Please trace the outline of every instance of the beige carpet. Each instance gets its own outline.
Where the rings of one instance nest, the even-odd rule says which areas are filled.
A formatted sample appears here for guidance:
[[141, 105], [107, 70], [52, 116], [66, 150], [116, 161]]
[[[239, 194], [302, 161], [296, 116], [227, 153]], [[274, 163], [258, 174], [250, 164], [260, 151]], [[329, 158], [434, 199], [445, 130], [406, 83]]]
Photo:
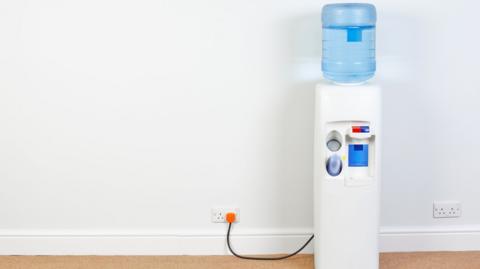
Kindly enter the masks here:
[[[275, 268], [282, 269], [313, 269], [313, 259], [312, 255], [300, 255], [290, 259], [281, 261], [252, 261], [242, 260], [229, 256], [0, 256], [0, 268], [17, 269], [110, 269], [150, 269], [167, 268], [180, 269], [184, 268], [191, 269], [234, 269], [232, 268], [253, 269]], [[435, 252], [431, 253], [390, 253], [381, 255], [381, 269], [480, 269], [480, 252]]]

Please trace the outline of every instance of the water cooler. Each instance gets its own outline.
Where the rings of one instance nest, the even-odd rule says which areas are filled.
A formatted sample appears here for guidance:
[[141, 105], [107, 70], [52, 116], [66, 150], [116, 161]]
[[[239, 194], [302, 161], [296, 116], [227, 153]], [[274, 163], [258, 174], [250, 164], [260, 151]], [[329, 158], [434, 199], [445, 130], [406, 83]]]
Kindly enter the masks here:
[[316, 87], [314, 171], [314, 197], [315, 269], [378, 269], [379, 263], [378, 239], [380, 183], [381, 100], [380, 87], [370, 80], [375, 74], [375, 37], [376, 11], [374, 6], [369, 4], [333, 4], [324, 6], [322, 12], [323, 34], [323, 45], [322, 68], [325, 80]]

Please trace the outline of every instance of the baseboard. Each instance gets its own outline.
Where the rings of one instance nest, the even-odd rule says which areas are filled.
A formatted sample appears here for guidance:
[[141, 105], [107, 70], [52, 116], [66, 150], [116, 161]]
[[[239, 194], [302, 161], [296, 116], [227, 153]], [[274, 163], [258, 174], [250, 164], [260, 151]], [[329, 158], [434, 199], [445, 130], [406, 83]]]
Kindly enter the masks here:
[[441, 251], [469, 251], [480, 250], [480, 226], [440, 226], [438, 227], [382, 227], [380, 234], [380, 248], [382, 252], [398, 252]]
[[[225, 237], [227, 225], [224, 229], [213, 231], [183, 230], [170, 230], [112, 231], [54, 231], [29, 231], [0, 230], [0, 255], [229, 255]], [[240, 253], [253, 254], [285, 253], [299, 248], [312, 234], [311, 229], [280, 229], [274, 230], [256, 229], [252, 230], [240, 229], [233, 231], [232, 240], [234, 247]], [[313, 253], [313, 247], [312, 243], [301, 253]]]
[[[228, 255], [229, 253], [226, 247], [224, 234], [184, 232], [156, 233], [91, 233], [31, 233], [21, 233], [10, 231], [0, 231], [0, 255]], [[480, 250], [480, 227], [437, 227], [433, 228], [417, 227], [385, 227], [380, 230], [380, 248], [382, 252], [438, 251], [453, 251]], [[238, 234], [232, 237], [235, 248], [238, 252], [248, 254], [287, 253], [298, 248], [311, 235], [311, 230], [303, 229], [303, 230], [267, 232], [263, 231]], [[312, 253], [314, 247], [310, 245], [302, 253]]]

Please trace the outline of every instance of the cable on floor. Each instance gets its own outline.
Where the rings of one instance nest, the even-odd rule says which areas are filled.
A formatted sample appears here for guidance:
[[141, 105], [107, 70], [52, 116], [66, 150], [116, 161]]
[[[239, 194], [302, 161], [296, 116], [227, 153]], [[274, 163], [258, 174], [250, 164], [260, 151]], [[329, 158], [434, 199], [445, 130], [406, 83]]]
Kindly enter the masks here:
[[236, 214], [232, 213], [233, 215], [227, 215], [226, 219], [229, 224], [228, 226], [227, 237], [227, 244], [228, 248], [233, 255], [238, 258], [252, 260], [263, 260], [268, 261], [281, 260], [289, 258], [299, 253], [313, 240], [314, 236], [313, 234], [308, 240], [307, 240], [305, 244], [296, 251], [290, 254], [282, 256], [276, 257], [262, 257], [246, 256], [238, 254], [232, 249], [230, 239], [232, 223], [235, 221], [235, 215]]

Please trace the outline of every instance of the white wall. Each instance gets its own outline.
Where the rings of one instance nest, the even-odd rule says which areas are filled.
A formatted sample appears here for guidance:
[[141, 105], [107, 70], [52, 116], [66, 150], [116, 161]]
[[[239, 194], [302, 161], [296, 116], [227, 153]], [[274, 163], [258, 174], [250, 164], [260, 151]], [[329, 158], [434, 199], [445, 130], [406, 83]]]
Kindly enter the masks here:
[[[321, 36], [320, 10], [325, 1], [290, 0], [234, 1], [208, 0], [123, 1], [103, 0], [69, 1], [9, 1], [0, 2], [0, 238], [0, 253], [154, 253], [224, 253], [225, 226], [210, 223], [210, 207], [232, 205], [241, 208], [241, 223], [235, 227], [239, 249], [252, 252], [287, 251], [312, 231], [312, 176], [313, 88], [320, 78]], [[378, 31], [378, 79], [384, 86], [384, 131], [382, 215], [383, 250], [480, 249], [479, 237], [464, 236], [480, 234], [479, 186], [479, 153], [480, 77], [480, 36], [474, 31], [480, 20], [476, 13], [480, 5], [473, 1], [374, 1], [379, 12]], [[434, 199], [455, 199], [463, 202], [463, 216], [458, 219], [434, 219], [430, 216]], [[456, 245], [447, 244], [460, 239]]]

